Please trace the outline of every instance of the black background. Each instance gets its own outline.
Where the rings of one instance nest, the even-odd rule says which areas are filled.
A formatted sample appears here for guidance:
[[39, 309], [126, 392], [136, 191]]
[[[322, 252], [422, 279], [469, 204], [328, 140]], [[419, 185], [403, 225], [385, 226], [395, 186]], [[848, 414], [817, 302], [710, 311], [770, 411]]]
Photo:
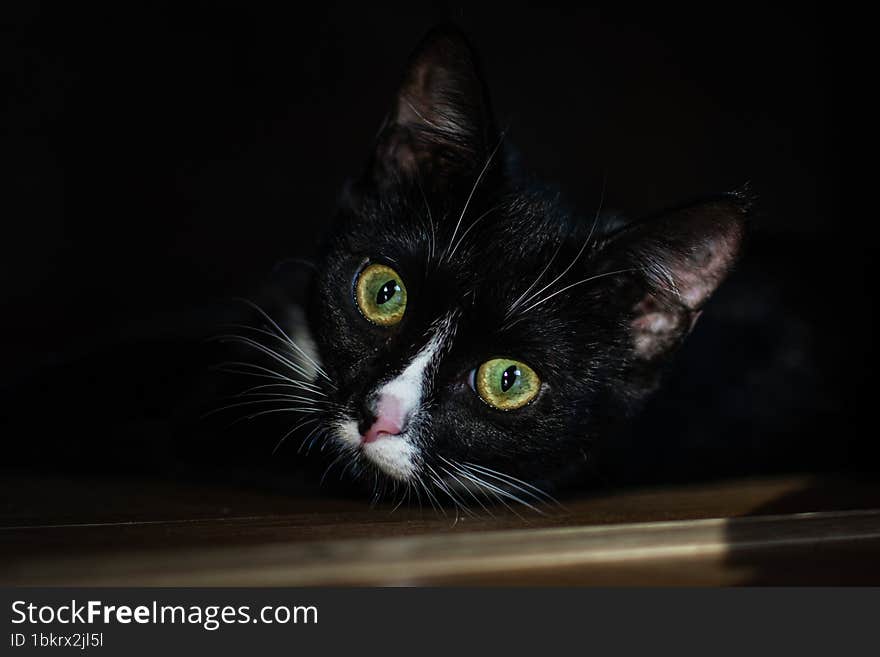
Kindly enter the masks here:
[[[346, 178], [359, 172], [413, 46], [436, 23], [453, 19], [468, 32], [481, 55], [498, 116], [531, 168], [559, 185], [586, 214], [593, 211], [606, 181], [605, 207], [639, 215], [701, 195], [730, 190], [750, 180], [760, 199], [750, 269], [785, 277], [777, 295], [811, 332], [810, 366], [825, 383], [822, 421], [791, 415], [789, 433], [800, 432], [816, 447], [857, 434], [873, 357], [873, 301], [867, 273], [874, 248], [853, 238], [838, 210], [839, 178], [832, 82], [833, 19], [807, 4], [792, 10], [750, 4], [636, 5], [617, 3], [578, 9], [460, 3], [411, 4], [398, 7], [235, 3], [7, 4], [3, 7], [2, 61], [6, 99], [2, 109], [4, 188], [2, 280], [4, 384], [44, 375], [50, 368], [162, 323], [161, 317], [252, 290], [280, 259], [309, 255]], [[847, 451], [834, 463], [853, 465]], [[738, 412], [751, 413], [748, 399]]]

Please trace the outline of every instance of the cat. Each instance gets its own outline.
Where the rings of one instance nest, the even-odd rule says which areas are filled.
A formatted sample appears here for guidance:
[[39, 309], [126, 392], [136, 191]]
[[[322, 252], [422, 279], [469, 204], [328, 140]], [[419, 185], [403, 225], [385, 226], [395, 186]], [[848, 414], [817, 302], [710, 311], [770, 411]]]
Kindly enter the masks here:
[[269, 404], [250, 416], [291, 412], [296, 418], [281, 442], [292, 436], [328, 451], [345, 474], [372, 483], [377, 496], [389, 488], [457, 502], [497, 498], [531, 504], [547, 501], [545, 490], [586, 477], [596, 448], [625, 427], [660, 383], [665, 369], [741, 253], [753, 199], [748, 189], [721, 194], [632, 221], [594, 209], [584, 214], [570, 209], [552, 190], [530, 179], [497, 122], [475, 52], [461, 32], [445, 25], [430, 32], [415, 50], [363, 174], [346, 189], [317, 261], [309, 271], [306, 299], [293, 320], [276, 318], [255, 306], [259, 331], [230, 337], [258, 357], [237, 369], [266, 379], [241, 404]]

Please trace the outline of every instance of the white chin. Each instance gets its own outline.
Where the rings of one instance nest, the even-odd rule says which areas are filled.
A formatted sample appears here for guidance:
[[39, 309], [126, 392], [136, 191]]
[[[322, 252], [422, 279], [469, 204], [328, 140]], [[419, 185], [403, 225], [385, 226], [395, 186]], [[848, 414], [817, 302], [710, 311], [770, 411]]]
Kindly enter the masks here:
[[410, 442], [405, 434], [397, 436], [383, 436], [369, 443], [362, 444], [356, 421], [347, 421], [337, 426], [336, 437], [341, 443], [350, 449], [360, 451], [364, 458], [368, 460], [385, 474], [397, 480], [408, 481], [414, 475], [417, 453], [417, 448]]
[[375, 465], [388, 476], [401, 481], [407, 481], [411, 479], [415, 470], [415, 462], [417, 450], [404, 434], [399, 436], [384, 436], [374, 441], [364, 444], [361, 449], [363, 456]]

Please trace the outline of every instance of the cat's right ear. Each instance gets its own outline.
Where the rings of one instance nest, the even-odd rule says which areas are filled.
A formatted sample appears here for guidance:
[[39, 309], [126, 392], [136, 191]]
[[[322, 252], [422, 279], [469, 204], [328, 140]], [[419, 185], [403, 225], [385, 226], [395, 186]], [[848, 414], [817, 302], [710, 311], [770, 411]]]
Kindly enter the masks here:
[[602, 248], [600, 258], [604, 258], [601, 268], [609, 272], [628, 273], [634, 284], [627, 292], [619, 291], [615, 297], [619, 302], [629, 304], [631, 337], [634, 357], [640, 361], [653, 361], [671, 354], [692, 328], [704, 305], [732, 268], [742, 248], [747, 220], [751, 213], [753, 193], [747, 187], [742, 190], [665, 212], [659, 215], [623, 228], [609, 238]]
[[367, 174], [369, 181], [382, 189], [405, 180], [416, 181], [426, 189], [443, 190], [458, 178], [472, 178], [485, 164], [499, 142], [487, 91], [473, 49], [459, 29], [446, 26], [434, 29], [424, 38], [411, 57], [402, 83], [395, 97], [392, 108], [380, 132]]

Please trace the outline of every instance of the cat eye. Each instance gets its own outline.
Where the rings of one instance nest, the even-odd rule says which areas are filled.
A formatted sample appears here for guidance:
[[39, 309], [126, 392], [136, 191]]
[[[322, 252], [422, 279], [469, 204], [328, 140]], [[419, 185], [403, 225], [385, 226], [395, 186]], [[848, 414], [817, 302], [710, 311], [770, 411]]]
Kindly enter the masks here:
[[541, 387], [541, 381], [537, 374], [526, 364], [512, 359], [498, 358], [487, 361], [470, 373], [470, 385], [486, 403], [500, 410], [513, 410], [523, 407], [536, 397]]
[[400, 276], [391, 268], [382, 264], [371, 264], [364, 268], [359, 275], [355, 285], [355, 296], [357, 304], [361, 312], [370, 322], [382, 326], [390, 326], [399, 323], [404, 314], [407, 301], [407, 292]]

